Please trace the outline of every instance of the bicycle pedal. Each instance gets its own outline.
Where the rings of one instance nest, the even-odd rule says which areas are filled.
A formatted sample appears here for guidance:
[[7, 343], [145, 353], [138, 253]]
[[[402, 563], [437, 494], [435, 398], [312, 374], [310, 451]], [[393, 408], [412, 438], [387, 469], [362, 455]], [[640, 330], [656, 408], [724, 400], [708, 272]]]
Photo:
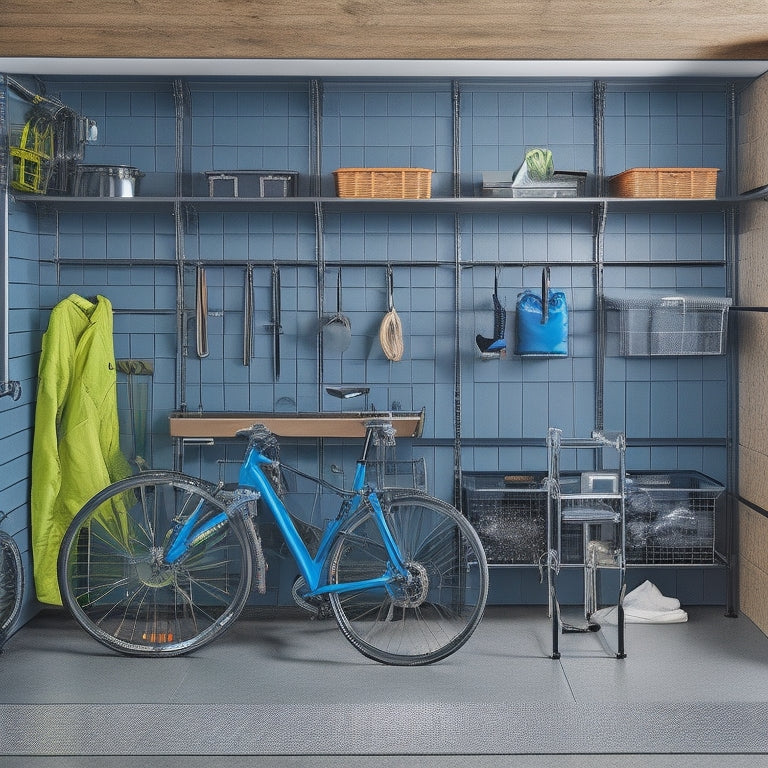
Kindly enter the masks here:
[[332, 615], [332, 611], [329, 604], [325, 604], [318, 607], [317, 612], [310, 616], [310, 621], [321, 621], [329, 619]]
[[583, 625], [576, 625], [563, 623], [561, 629], [562, 634], [583, 633], [595, 632], [600, 631], [601, 628], [600, 624], [596, 623], [590, 621], [590, 622]]

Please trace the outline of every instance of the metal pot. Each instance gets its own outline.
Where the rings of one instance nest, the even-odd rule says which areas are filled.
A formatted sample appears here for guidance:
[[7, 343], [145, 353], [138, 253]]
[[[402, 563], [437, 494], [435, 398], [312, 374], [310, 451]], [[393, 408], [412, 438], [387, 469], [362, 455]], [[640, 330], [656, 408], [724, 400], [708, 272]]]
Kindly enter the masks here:
[[75, 178], [74, 195], [86, 197], [132, 197], [138, 193], [138, 181], [144, 174], [135, 167], [120, 165], [78, 165]]

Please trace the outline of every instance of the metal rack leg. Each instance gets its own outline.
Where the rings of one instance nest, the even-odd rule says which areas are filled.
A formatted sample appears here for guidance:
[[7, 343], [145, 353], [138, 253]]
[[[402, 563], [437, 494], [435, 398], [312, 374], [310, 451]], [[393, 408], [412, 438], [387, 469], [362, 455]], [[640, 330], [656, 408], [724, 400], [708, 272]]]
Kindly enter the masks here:
[[552, 635], [552, 651], [551, 658], [555, 660], [560, 659], [561, 655], [559, 651], [560, 616], [560, 610], [554, 586], [553, 586], [551, 591], [552, 615], [551, 623]]
[[624, 639], [625, 635], [625, 617], [623, 605], [624, 596], [626, 591], [626, 585], [624, 576], [622, 574], [622, 581], [620, 589], [617, 610], [617, 648], [616, 659], [622, 659], [626, 658], [625, 645]]

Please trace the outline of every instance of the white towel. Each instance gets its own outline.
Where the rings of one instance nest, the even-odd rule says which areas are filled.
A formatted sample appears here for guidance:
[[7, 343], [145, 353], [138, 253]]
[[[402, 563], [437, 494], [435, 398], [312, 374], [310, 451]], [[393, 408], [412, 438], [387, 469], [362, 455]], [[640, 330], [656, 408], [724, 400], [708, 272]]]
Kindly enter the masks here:
[[[680, 603], [678, 599], [664, 596], [653, 583], [647, 580], [626, 595], [623, 602], [625, 623], [682, 623], [688, 620], [687, 612], [680, 608]], [[618, 613], [616, 605], [596, 611], [592, 615], [590, 619], [599, 624], [618, 624]]]

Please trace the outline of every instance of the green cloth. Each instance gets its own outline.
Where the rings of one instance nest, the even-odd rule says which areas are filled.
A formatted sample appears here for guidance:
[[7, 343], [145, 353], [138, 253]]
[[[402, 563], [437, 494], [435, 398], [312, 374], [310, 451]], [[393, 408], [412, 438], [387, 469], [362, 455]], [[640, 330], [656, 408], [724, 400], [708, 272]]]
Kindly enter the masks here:
[[39, 602], [61, 605], [57, 576], [57, 558], [63, 536], [70, 522], [88, 499], [114, 481], [131, 474], [129, 464], [120, 450], [116, 387], [116, 369], [112, 334], [113, 326], [111, 303], [100, 295], [95, 302], [72, 294], [54, 307], [43, 339], [39, 368], [32, 461], [31, 516], [32, 549], [36, 592]]

